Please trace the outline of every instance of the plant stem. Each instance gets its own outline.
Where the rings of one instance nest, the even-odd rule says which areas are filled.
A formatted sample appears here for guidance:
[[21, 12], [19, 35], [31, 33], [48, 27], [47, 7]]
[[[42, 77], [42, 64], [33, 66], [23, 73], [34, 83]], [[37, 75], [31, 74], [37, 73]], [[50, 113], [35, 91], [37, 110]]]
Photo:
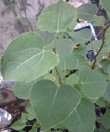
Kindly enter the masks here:
[[55, 65], [55, 70], [59, 80], [59, 84], [62, 85], [61, 77], [59, 72], [56, 66]]
[[[57, 68], [57, 66], [55, 66], [55, 70], [59, 80], [59, 84], [62, 85], [62, 83], [60, 73]], [[53, 50], [56, 55], [56, 45], [58, 36], [57, 32], [56, 34], [55, 45], [54, 44]]]
[[110, 24], [108, 24], [103, 30], [103, 37], [101, 46], [94, 58], [94, 62], [92, 66], [92, 69], [94, 69], [97, 59], [97, 57], [101, 51], [105, 43], [105, 34], [107, 30], [110, 26]]
[[104, 30], [105, 28], [105, 26], [104, 25], [98, 16], [96, 14], [96, 17], [101, 25]]

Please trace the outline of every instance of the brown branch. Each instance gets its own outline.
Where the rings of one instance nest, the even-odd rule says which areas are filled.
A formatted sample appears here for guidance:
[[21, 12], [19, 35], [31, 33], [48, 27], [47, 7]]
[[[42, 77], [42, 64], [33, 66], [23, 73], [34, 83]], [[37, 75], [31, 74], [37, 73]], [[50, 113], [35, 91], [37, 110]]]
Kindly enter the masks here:
[[56, 66], [55, 65], [55, 70], [59, 80], [59, 84], [62, 85], [61, 77]]
[[92, 66], [92, 69], [94, 69], [97, 59], [97, 57], [101, 51], [105, 43], [105, 34], [107, 30], [110, 26], [110, 24], [108, 24], [103, 30], [103, 37], [101, 46], [98, 51], [94, 58], [94, 62]]

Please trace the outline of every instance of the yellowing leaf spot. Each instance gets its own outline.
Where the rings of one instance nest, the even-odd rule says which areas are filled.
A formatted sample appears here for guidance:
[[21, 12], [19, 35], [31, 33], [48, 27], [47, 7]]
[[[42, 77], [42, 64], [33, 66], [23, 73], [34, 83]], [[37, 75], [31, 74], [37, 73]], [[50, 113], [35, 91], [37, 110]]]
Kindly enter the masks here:
[[79, 45], [74, 45], [74, 48], [77, 49], [81, 46]]
[[87, 62], [90, 67], [92, 64], [92, 62], [88, 61]]

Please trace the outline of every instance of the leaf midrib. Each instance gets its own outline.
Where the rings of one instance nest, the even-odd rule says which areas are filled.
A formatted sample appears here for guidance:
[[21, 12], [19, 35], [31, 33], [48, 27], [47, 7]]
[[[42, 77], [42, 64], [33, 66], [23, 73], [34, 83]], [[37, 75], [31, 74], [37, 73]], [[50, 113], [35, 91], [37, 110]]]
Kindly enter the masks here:
[[[32, 56], [28, 59], [22, 63], [19, 64], [21, 65], [19, 65], [12, 71], [7, 75], [8, 77], [11, 73], [12, 74], [24, 64], [26, 63], [35, 57], [40, 54], [43, 54], [43, 56], [45, 51], [43, 49], [43, 51], [36, 54]], [[38, 61], [41, 61], [42, 57], [41, 59]]]

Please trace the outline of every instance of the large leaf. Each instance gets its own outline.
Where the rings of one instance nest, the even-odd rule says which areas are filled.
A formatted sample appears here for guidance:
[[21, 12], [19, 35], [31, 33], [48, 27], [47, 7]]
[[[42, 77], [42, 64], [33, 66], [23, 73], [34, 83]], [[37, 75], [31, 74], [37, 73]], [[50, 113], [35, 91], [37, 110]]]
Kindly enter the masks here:
[[80, 6], [77, 8], [78, 14], [78, 18], [82, 18], [81, 19], [91, 22], [89, 21], [94, 21], [96, 19], [95, 16], [98, 10], [97, 6], [95, 4], [87, 3], [85, 4], [84, 4]]
[[57, 32], [62, 32], [66, 31], [67, 27], [69, 27], [71, 22], [74, 20], [76, 20], [77, 16], [77, 12], [75, 8], [71, 5], [61, 0], [60, 0], [55, 4], [51, 5], [44, 9], [40, 16], [39, 15], [38, 22], [38, 28], [42, 31]]
[[64, 121], [63, 125], [64, 124], [70, 132], [93, 132], [93, 131], [95, 124], [95, 116], [94, 105], [89, 101], [85, 99], [82, 99], [76, 110], [71, 114], [69, 118], [65, 121]]
[[69, 117], [72, 112], [76, 108], [80, 101], [80, 95], [77, 90], [72, 87], [67, 85], [63, 85], [59, 87], [58, 87], [51, 81], [45, 80], [41, 80], [43, 81], [40, 81], [33, 86], [31, 93], [31, 102], [33, 107], [36, 114], [36, 118], [39, 120], [42, 127], [44, 131], [47, 129], [51, 128], [59, 124], [65, 120], [65, 119]]
[[29, 82], [38, 78], [48, 72], [48, 70], [49, 70], [58, 64], [58, 56], [53, 53], [53, 52], [46, 50], [43, 49], [43, 42], [41, 38], [35, 33], [29, 32], [31, 33], [25, 33], [21, 35], [9, 44], [9, 45], [5, 51], [1, 61], [1, 68], [4, 79], [4, 80], [11, 81], [22, 81]]
[[88, 67], [82, 67], [80, 71], [80, 72], [81, 88], [84, 93], [88, 98], [93, 99], [97, 99], [103, 95], [105, 91], [107, 86], [107, 81], [106, 83], [105, 77], [101, 76], [102, 75], [97, 72], [92, 70]]

